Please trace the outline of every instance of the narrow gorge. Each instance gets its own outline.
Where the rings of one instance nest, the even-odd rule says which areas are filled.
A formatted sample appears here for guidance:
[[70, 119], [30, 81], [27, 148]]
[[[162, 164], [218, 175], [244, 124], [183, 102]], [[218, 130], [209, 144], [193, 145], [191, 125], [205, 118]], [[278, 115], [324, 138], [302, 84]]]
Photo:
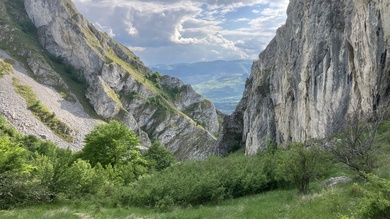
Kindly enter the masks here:
[[265, 148], [268, 142], [274, 141], [279, 145], [284, 145], [296, 141], [304, 141], [314, 138], [324, 138], [337, 130], [337, 122], [344, 121], [348, 114], [355, 113], [362, 114], [371, 113], [388, 102], [390, 89], [390, 2], [381, 0], [291, 0], [287, 12], [288, 18], [285, 24], [277, 30], [276, 36], [253, 64], [251, 75], [247, 80], [243, 97], [233, 114], [225, 118], [223, 135], [219, 140], [220, 153], [225, 153], [230, 149], [241, 145], [246, 148], [246, 154], [253, 154]]

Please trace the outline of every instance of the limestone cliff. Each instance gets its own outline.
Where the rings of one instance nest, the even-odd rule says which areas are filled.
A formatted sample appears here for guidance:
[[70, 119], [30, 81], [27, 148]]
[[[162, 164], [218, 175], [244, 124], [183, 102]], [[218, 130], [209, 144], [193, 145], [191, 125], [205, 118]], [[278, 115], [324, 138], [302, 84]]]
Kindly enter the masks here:
[[344, 119], [346, 115], [354, 111], [369, 113], [388, 100], [390, 89], [389, 83], [390, 75], [390, 2], [381, 0], [291, 0], [287, 11], [288, 17], [286, 24], [279, 28], [275, 37], [253, 65], [251, 75], [247, 80], [243, 98], [234, 113], [225, 119], [223, 135], [219, 140], [219, 147], [222, 153], [235, 144], [245, 144], [247, 154], [254, 154], [260, 149], [264, 148], [268, 140], [284, 145], [292, 141], [304, 141], [310, 138], [322, 138], [335, 131], [335, 122]]
[[[32, 73], [35, 79], [44, 84], [53, 87], [62, 92], [67, 94], [69, 101], [77, 102], [78, 96], [73, 94], [73, 88], [64, 78], [70, 77], [76, 80], [79, 87], [85, 87], [85, 92], [81, 98], [86, 98], [98, 116], [107, 121], [113, 119], [124, 122], [141, 136], [143, 145], [148, 147], [152, 138], [156, 138], [175, 153], [179, 159], [203, 158], [213, 153], [216, 140], [214, 136], [220, 129], [217, 112], [213, 104], [199, 95], [189, 86], [183, 84], [180, 80], [154, 73], [136, 56], [126, 47], [116, 42], [105, 34], [100, 32], [81, 15], [70, 0], [0, 0], [0, 9], [4, 12], [1, 17], [0, 29], [1, 33], [0, 38], [4, 44], [0, 43], [0, 50], [4, 50], [14, 58], [23, 63], [28, 72]], [[71, 148], [79, 149], [82, 145], [82, 141], [75, 145]], [[64, 76], [57, 72], [62, 69], [69, 74]]]

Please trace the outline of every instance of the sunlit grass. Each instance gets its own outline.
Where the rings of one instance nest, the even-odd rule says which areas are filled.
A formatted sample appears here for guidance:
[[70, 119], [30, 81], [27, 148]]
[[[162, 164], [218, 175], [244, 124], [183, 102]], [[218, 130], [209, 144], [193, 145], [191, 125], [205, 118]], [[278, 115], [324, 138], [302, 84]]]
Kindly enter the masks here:
[[54, 112], [50, 112], [50, 111], [46, 106], [41, 103], [34, 93], [30, 86], [21, 84], [17, 78], [13, 78], [13, 84], [15, 91], [25, 99], [29, 110], [43, 123], [48, 127], [56, 134], [61, 138], [68, 142], [73, 142], [74, 138], [73, 134], [73, 130], [64, 122], [57, 118]]
[[32, 207], [5, 211], [0, 211], [0, 217], [5, 219], [12, 218], [34, 219], [37, 218], [115, 218], [119, 219], [138, 218], [160, 218], [164, 219], [183, 218], [193, 219], [200, 218], [228, 218], [251, 219], [262, 218], [271, 219], [284, 218], [309, 219], [314, 218], [318, 219], [339, 218], [343, 215], [350, 215], [359, 199], [351, 194], [351, 190], [352, 184], [348, 184], [339, 186], [321, 189], [320, 191], [303, 196], [298, 194], [296, 190], [278, 190], [267, 192], [262, 194], [224, 201], [217, 205], [207, 205], [183, 208], [178, 207], [174, 208], [167, 212], [159, 212], [153, 209], [129, 207], [123, 208], [109, 208], [101, 207], [89, 202], [58, 202], [51, 204], [40, 205]]
[[13, 69], [12, 65], [11, 64], [6, 62], [5, 60], [1, 59], [0, 60], [0, 78], [7, 74], [8, 74], [12, 73]]

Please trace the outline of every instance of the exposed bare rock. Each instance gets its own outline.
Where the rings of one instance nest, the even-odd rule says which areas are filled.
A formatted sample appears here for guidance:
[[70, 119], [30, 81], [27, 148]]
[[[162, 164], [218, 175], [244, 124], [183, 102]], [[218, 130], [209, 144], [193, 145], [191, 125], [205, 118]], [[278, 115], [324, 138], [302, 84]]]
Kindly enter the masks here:
[[286, 24], [279, 28], [275, 37], [253, 65], [251, 75], [246, 85], [244, 97], [232, 117], [227, 118], [224, 133], [219, 142], [219, 148], [232, 147], [230, 132], [241, 134], [241, 138], [232, 142], [246, 145], [246, 154], [253, 154], [265, 147], [268, 139], [282, 145], [295, 141], [303, 141], [313, 138], [323, 138], [337, 130], [337, 123], [342, 120], [350, 113], [357, 110], [363, 113], [368, 113], [372, 112], [388, 100], [389, 91], [390, 59], [390, 2], [381, 0], [363, 1], [347, 0], [343, 1], [327, 0], [291, 0], [287, 11], [288, 17]]
[[197, 93], [195, 91], [190, 85], [186, 85], [180, 80], [176, 78], [169, 76], [164, 76], [160, 79], [160, 83], [165, 90], [168, 90], [168, 93], [172, 93], [176, 95], [173, 99], [173, 103], [175, 107], [186, 114], [197, 122], [203, 126], [212, 133], [219, 133], [220, 125], [218, 121], [218, 117], [217, 110], [213, 104], [208, 100], [203, 97]]
[[334, 185], [348, 183], [352, 181], [352, 179], [348, 177], [344, 176], [339, 176], [341, 177], [333, 177], [327, 180], [322, 183], [321, 182], [321, 186], [325, 187], [334, 186]]
[[[29, 76], [24, 68], [14, 59], [14, 73], [6, 75], [0, 79], [0, 115], [4, 116], [10, 124], [23, 134], [32, 134], [42, 139], [54, 141], [59, 147], [66, 148], [70, 148], [74, 150], [80, 150], [83, 145], [84, 136], [88, 133], [98, 124], [102, 123], [102, 121], [92, 118], [85, 112], [81, 104], [77, 102], [70, 102], [66, 100], [57, 92], [52, 88], [39, 83]], [[74, 138], [74, 142], [66, 142], [54, 133], [31, 113], [27, 106], [25, 99], [15, 92], [12, 82], [14, 77], [19, 79], [20, 83], [31, 87], [34, 93], [37, 97], [50, 111], [55, 113], [56, 117], [63, 121], [69, 126], [76, 131]], [[0, 59], [13, 59], [7, 54], [0, 50]]]
[[[70, 0], [25, 0], [25, 7], [28, 15], [37, 28], [39, 41], [44, 48], [56, 57], [71, 65], [84, 76], [89, 87], [86, 94], [97, 114], [106, 120], [116, 119], [125, 123], [142, 137], [142, 143], [145, 147], [150, 145], [150, 139], [156, 138], [174, 152], [181, 159], [187, 159], [204, 158], [215, 152], [215, 144], [216, 140], [214, 136], [220, 129], [217, 112], [213, 104], [196, 93], [190, 86], [184, 85], [176, 79], [163, 77], [160, 83], [150, 80], [147, 75], [153, 73], [129, 49], [111, 39], [105, 34], [100, 32], [83, 17], [78, 12]], [[165, 86], [178, 88], [173, 95], [167, 94], [163, 88]], [[38, 65], [35, 60], [32, 65]]]

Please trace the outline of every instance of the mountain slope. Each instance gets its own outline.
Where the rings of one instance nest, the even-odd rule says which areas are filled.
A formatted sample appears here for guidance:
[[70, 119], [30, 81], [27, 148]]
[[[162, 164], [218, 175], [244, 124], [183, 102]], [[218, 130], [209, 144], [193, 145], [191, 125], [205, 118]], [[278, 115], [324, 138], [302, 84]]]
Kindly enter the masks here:
[[278, 29], [276, 36], [259, 56], [259, 60], [254, 63], [250, 77], [246, 84], [244, 95], [235, 112], [224, 120], [224, 133], [219, 141], [220, 149], [225, 152], [229, 147], [241, 144], [245, 145], [247, 154], [253, 154], [267, 146], [266, 142], [270, 140], [283, 145], [293, 141], [303, 141], [313, 138], [322, 138], [335, 132], [340, 124], [350, 114], [354, 112], [361, 114], [373, 113], [377, 108], [387, 103], [389, 99], [390, 59], [390, 2], [377, 0], [365, 1], [347, 0], [343, 1], [291, 0], [288, 9], [288, 18], [285, 25]]
[[[184, 85], [181, 81], [170, 77], [153, 73], [129, 50], [124, 46], [114, 41], [105, 34], [100, 32], [79, 14], [70, 0], [18, 0], [14, 1], [6, 0], [0, 0], [1, 17], [0, 24], [1, 38], [0, 49], [5, 51], [15, 59], [20, 62], [28, 74], [42, 84], [53, 87], [57, 92], [63, 94], [56, 100], [62, 102], [81, 103], [83, 110], [87, 111], [89, 115], [97, 119], [108, 120], [115, 119], [124, 122], [141, 136], [143, 146], [149, 146], [151, 138], [156, 138], [174, 152], [181, 159], [202, 158], [213, 153], [216, 139], [213, 135], [218, 133], [219, 129], [218, 115], [213, 104], [194, 92], [192, 88]], [[82, 142], [71, 142], [72, 148], [78, 148], [82, 147]], [[55, 115], [60, 114], [56, 110], [68, 110], [66, 109], [52, 109]], [[75, 133], [81, 133], [78, 129], [69, 124], [74, 129]], [[38, 97], [41, 102], [47, 97]], [[91, 129], [89, 124], [86, 130]]]
[[213, 102], [218, 109], [224, 113], [229, 114], [233, 112], [239, 101], [241, 99], [245, 84], [245, 80], [249, 75], [253, 61], [249, 60], [235, 60], [231, 61], [217, 60], [219, 61], [201, 62], [188, 64], [182, 63], [183, 64], [161, 65], [152, 66], [152, 71], [157, 71], [161, 73], [179, 78], [185, 83], [192, 85], [196, 91]]

